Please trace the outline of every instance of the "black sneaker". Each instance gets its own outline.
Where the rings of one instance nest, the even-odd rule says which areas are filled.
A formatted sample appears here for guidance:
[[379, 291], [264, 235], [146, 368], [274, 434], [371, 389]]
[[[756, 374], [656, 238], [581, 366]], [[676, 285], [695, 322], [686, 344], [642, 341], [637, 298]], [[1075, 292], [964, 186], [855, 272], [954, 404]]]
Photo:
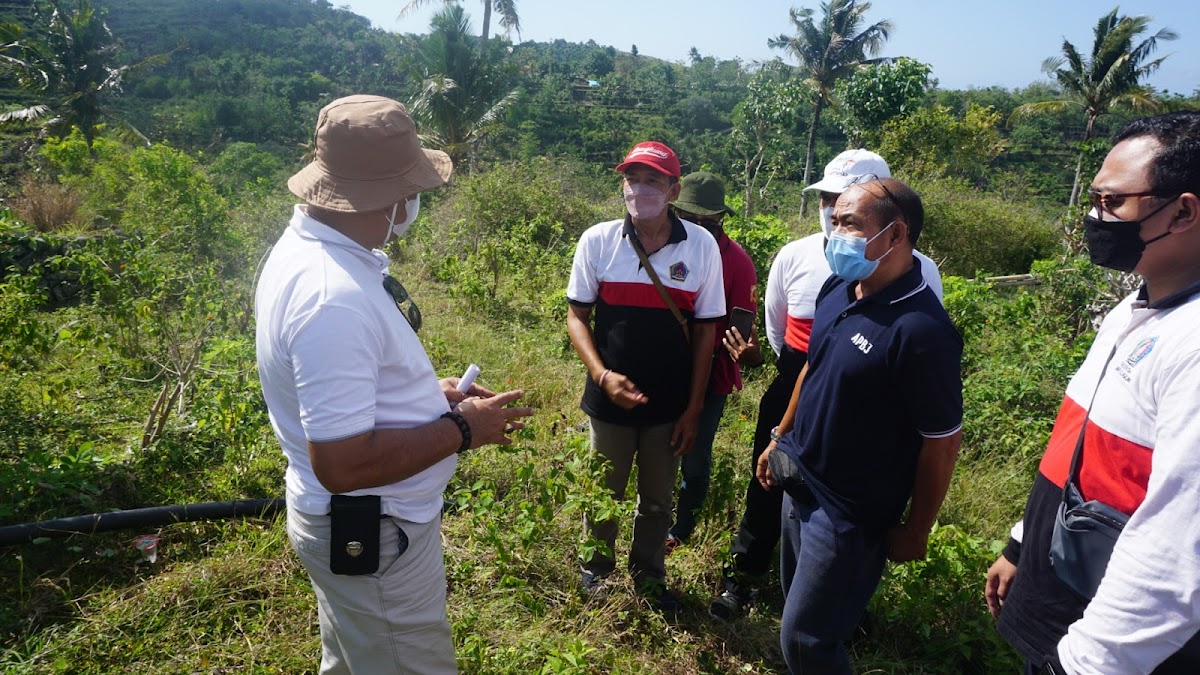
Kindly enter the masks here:
[[644, 596], [655, 610], [666, 615], [675, 615], [681, 610], [681, 604], [679, 598], [667, 588], [665, 582], [656, 579], [639, 584], [638, 592]]
[[678, 614], [681, 608], [681, 602], [677, 595], [664, 587], [661, 590], [648, 596], [648, 598], [655, 610], [665, 615], [674, 615]]
[[733, 589], [729, 589], [714, 598], [709, 607], [709, 613], [714, 619], [724, 622], [730, 622], [742, 617], [746, 614], [756, 595], [753, 591], [747, 592], [739, 592]]
[[598, 575], [586, 570], [582, 570], [581, 577], [582, 587], [585, 594], [589, 596], [598, 596], [603, 594], [606, 589], [606, 577]]

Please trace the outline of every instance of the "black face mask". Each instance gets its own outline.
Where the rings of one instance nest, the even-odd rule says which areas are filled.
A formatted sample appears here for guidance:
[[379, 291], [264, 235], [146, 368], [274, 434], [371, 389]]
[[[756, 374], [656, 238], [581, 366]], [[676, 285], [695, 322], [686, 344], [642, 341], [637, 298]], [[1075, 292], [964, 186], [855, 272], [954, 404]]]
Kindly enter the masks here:
[[1139, 263], [1146, 246], [1163, 238], [1172, 232], [1168, 231], [1147, 241], [1143, 241], [1140, 236], [1141, 227], [1144, 222], [1175, 201], [1178, 197], [1168, 201], [1143, 218], [1135, 221], [1115, 220], [1101, 220], [1089, 214], [1082, 219], [1091, 262], [1096, 265], [1124, 272], [1132, 272]]

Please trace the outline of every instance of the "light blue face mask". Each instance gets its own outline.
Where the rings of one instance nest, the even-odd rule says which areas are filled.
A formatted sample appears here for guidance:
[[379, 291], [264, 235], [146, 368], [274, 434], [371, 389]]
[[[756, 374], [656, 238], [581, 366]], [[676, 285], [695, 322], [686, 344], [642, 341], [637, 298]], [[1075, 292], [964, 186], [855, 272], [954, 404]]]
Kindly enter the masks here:
[[868, 277], [876, 270], [881, 260], [892, 251], [894, 247], [875, 260], [866, 259], [866, 249], [869, 243], [889, 229], [895, 221], [892, 221], [873, 237], [869, 239], [858, 237], [835, 231], [830, 233], [828, 242], [825, 249], [825, 255], [832, 272], [837, 276], [847, 281], [859, 281]]

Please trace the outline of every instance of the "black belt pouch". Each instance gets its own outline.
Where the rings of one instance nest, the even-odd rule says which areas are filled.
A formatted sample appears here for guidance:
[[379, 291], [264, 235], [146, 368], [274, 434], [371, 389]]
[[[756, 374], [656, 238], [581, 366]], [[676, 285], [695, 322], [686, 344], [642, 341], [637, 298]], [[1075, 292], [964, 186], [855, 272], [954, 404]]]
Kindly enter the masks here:
[[373, 574], [378, 570], [380, 555], [380, 534], [381, 500], [379, 495], [352, 496], [344, 495], [332, 495], [330, 509], [331, 527], [330, 569], [334, 574], [347, 575]]

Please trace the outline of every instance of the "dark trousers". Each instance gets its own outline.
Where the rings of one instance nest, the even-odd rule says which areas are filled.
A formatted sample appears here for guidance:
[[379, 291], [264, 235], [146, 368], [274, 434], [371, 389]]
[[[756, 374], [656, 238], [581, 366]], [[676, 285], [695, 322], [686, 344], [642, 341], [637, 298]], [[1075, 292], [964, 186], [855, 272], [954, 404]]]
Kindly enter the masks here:
[[691, 451], [681, 458], [681, 479], [675, 522], [668, 533], [677, 540], [686, 541], [691, 537], [710, 488], [713, 445], [725, 406], [727, 395], [708, 393], [705, 397], [704, 403], [698, 422], [697, 434]]
[[771, 429], [780, 423], [787, 409], [796, 381], [807, 359], [807, 353], [785, 347], [778, 360], [778, 373], [760, 400], [743, 515], [731, 549], [733, 567], [725, 571], [727, 583], [764, 576], [775, 558], [774, 551], [780, 536], [780, 520], [782, 492], [778, 490], [770, 492], [763, 489], [755, 477], [755, 470], [758, 459], [769, 444]]
[[818, 673], [824, 675], [851, 675], [851, 669], [845, 644], [851, 637], [883, 573], [887, 547], [885, 530], [844, 524], [836, 525], [805, 488], [801, 485], [797, 490], [808, 494], [786, 494], [783, 498], [783, 518], [780, 574], [785, 600], [781, 629], [781, 645], [786, 663], [791, 673]]

